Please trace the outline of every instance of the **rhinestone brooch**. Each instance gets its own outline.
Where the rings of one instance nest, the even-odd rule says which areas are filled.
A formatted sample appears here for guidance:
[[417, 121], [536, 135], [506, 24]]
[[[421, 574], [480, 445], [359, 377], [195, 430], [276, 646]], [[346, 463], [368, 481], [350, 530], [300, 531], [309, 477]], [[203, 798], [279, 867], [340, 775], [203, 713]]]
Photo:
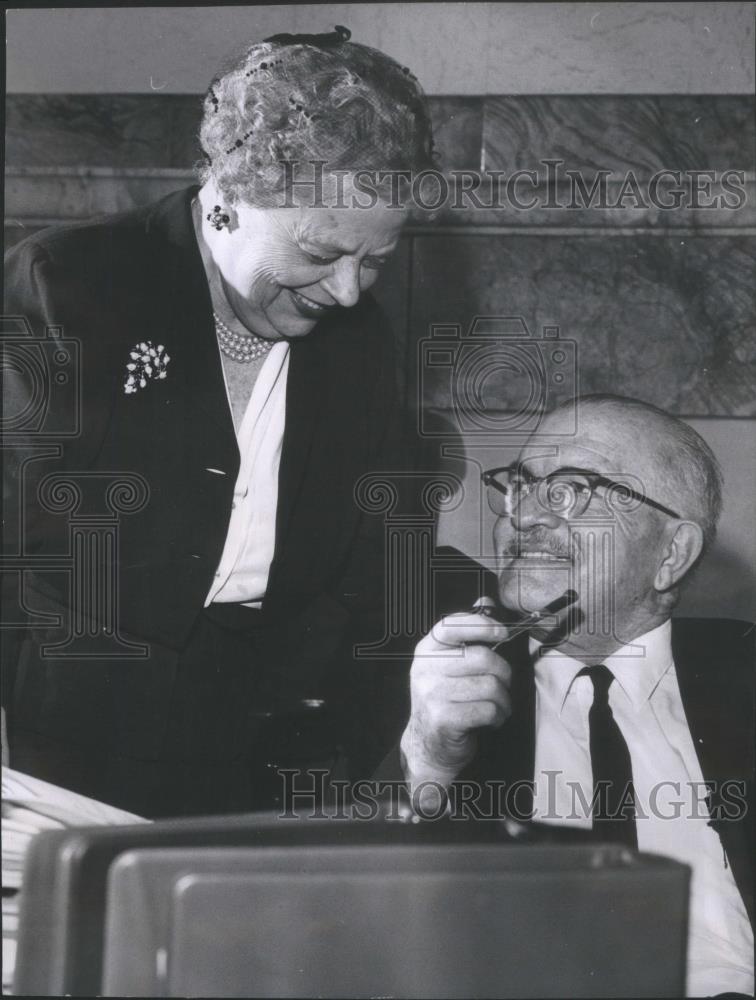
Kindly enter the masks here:
[[132, 394], [146, 387], [148, 380], [156, 379], [161, 380], [167, 378], [167, 367], [170, 357], [161, 343], [154, 347], [152, 341], [136, 343], [129, 353], [129, 361], [126, 366], [126, 375], [124, 383], [124, 393]]

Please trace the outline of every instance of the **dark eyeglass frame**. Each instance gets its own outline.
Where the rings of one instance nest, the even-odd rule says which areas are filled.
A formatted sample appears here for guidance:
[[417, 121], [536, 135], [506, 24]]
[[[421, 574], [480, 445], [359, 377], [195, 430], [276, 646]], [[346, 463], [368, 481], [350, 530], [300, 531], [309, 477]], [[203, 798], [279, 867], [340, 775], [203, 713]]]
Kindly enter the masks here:
[[563, 467], [542, 477], [532, 475], [517, 462], [509, 465], [486, 470], [481, 473], [481, 480], [486, 487], [493, 487], [510, 500], [510, 492], [508, 488], [497, 482], [494, 477], [504, 472], [510, 475], [516, 473], [531, 485], [547, 482], [551, 479], [564, 478], [570, 474], [575, 474], [585, 478], [592, 493], [587, 502], [589, 505], [597, 487], [601, 486], [608, 489], [621, 490], [624, 494], [661, 512], [676, 519], [683, 520], [680, 514], [668, 507], [636, 491], [625, 485], [593, 471], [574, 467]]

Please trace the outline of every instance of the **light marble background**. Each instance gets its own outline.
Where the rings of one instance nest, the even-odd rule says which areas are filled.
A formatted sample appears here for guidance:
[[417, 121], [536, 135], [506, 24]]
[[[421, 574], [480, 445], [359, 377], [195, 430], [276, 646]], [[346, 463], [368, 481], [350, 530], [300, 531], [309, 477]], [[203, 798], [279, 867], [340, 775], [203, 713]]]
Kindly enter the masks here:
[[19, 9], [7, 11], [7, 89], [9, 93], [192, 93], [204, 91], [219, 63], [246, 41], [278, 32], [315, 32], [332, 30], [334, 24], [347, 24], [355, 40], [377, 47], [412, 68], [429, 94], [697, 94], [750, 94], [753, 90], [754, 5], [750, 3], [650, 3], [397, 3], [270, 5], [255, 7], [183, 7]]

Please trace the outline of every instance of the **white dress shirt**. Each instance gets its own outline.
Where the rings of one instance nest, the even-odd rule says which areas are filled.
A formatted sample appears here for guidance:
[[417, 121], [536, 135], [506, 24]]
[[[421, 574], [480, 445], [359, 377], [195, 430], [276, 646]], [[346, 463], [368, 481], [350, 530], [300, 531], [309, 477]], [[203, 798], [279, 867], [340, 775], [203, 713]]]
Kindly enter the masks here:
[[[705, 996], [727, 991], [754, 993], [753, 937], [748, 917], [717, 833], [707, 824], [710, 817], [705, 802], [706, 788], [684, 712], [671, 650], [671, 622], [666, 622], [603, 660], [616, 678], [609, 690], [609, 705], [627, 744], [631, 757], [637, 816], [638, 850], [665, 855], [692, 866], [686, 996]], [[556, 651], [549, 650], [535, 662], [536, 724], [534, 819], [591, 828], [592, 822], [574, 788], [581, 787], [584, 802], [590, 804], [593, 788], [589, 743], [588, 713], [593, 700], [593, 684], [588, 676], [576, 677], [583, 664]]]
[[279, 470], [285, 422], [286, 388], [289, 360], [289, 344], [282, 341], [276, 343], [269, 352], [258, 374], [237, 435], [241, 461], [224, 549], [205, 604], [238, 602], [259, 608], [265, 593], [274, 552]]

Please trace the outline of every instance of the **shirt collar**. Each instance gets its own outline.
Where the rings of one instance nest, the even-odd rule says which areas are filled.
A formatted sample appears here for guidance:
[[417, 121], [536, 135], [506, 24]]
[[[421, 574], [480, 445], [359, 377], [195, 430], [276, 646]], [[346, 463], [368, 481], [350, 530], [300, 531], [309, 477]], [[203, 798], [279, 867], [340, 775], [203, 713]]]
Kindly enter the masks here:
[[[664, 675], [673, 663], [671, 644], [671, 620], [668, 620], [607, 656], [603, 661], [613, 674], [617, 682], [636, 709], [640, 708], [651, 696]], [[547, 650], [541, 657], [535, 656], [541, 643], [531, 638], [530, 651], [535, 660], [534, 672], [538, 686], [545, 689], [562, 709], [577, 674], [584, 667], [583, 663], [554, 649]]]

